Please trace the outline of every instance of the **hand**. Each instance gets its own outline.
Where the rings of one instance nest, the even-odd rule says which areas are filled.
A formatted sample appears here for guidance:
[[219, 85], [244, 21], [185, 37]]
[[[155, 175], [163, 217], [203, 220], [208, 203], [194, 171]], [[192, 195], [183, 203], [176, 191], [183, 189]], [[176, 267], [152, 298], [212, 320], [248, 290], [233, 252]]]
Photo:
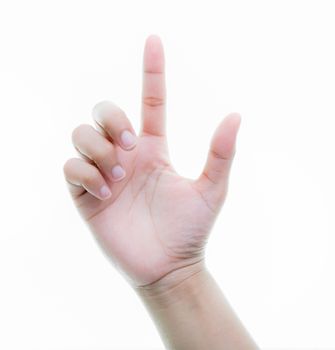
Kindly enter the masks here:
[[226, 197], [230, 170], [235, 151], [236, 137], [240, 122], [240, 115], [233, 112], [222, 121], [213, 135], [206, 163], [200, 176], [194, 180], [179, 176], [170, 162], [165, 131], [165, 108], [166, 100], [163, 47], [159, 38], [151, 35], [146, 42], [143, 61], [142, 124], [140, 134], [136, 135], [130, 122], [122, 110], [110, 102], [101, 102], [94, 107], [93, 112], [96, 129], [89, 125], [81, 125], [74, 130], [72, 139], [75, 147], [83, 158], [71, 158], [64, 164], [64, 175], [74, 202], [83, 218], [107, 254], [117, 267], [134, 286], [147, 286], [162, 279], [170, 273], [202, 262], [204, 258], [204, 250], [211, 228]]

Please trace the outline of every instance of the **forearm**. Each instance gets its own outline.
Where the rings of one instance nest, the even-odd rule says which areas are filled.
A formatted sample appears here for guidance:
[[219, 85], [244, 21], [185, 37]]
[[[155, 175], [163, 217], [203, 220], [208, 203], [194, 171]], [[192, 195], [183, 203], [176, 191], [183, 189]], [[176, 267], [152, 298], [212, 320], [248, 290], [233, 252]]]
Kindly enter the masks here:
[[145, 304], [167, 348], [172, 350], [226, 350], [245, 350], [259, 349], [251, 338], [227, 302], [219, 287], [204, 265], [200, 263], [191, 266], [182, 270], [178, 270], [169, 274], [156, 284], [146, 288], [136, 289]]

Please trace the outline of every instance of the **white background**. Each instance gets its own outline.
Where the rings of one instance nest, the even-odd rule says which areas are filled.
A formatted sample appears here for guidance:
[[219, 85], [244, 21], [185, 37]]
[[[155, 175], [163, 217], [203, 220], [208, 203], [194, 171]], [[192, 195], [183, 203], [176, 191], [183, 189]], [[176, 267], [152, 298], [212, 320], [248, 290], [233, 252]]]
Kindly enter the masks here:
[[145, 37], [152, 33], [160, 35], [165, 46], [168, 96], [168, 137], [172, 162], [181, 175], [196, 178], [203, 167], [212, 133], [222, 118], [231, 111], [241, 112], [242, 120], [228, 198], [214, 227], [207, 251], [207, 264], [234, 308], [258, 344], [264, 349], [335, 349], [335, 237], [334, 200], [335, 94], [335, 13], [333, 1], [89, 1], [1, 1], [0, 10], [1, 61], [0, 74], [1, 219], [0, 225], [0, 349], [163, 349], [158, 333], [137, 296], [103, 255], [73, 206], [64, 181], [62, 168], [67, 158], [77, 156], [71, 144], [71, 132], [79, 123], [92, 123], [91, 110], [94, 104], [105, 99], [112, 100], [126, 111], [135, 128], [139, 131], [142, 56]]

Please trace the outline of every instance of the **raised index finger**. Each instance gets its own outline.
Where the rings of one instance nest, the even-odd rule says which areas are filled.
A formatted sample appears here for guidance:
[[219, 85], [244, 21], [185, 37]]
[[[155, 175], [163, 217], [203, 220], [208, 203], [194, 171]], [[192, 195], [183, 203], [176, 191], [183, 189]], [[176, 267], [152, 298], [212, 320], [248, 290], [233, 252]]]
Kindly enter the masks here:
[[147, 38], [145, 45], [143, 57], [143, 75], [142, 98], [142, 133], [149, 134], [157, 136], [161, 136], [165, 135], [165, 112], [166, 98], [165, 75], [165, 63], [163, 46], [159, 37], [155, 35], [152, 35]]

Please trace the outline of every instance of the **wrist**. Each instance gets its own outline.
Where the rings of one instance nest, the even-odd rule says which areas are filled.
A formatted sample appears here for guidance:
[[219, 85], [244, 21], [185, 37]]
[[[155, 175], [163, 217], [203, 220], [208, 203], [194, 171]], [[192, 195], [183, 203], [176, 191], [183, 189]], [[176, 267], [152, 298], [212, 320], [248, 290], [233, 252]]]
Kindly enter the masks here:
[[167, 349], [191, 349], [195, 350], [206, 349], [220, 349], [224, 348], [244, 350], [258, 349], [256, 345], [243, 326], [225, 298], [221, 290], [205, 266], [204, 261], [202, 261], [171, 272], [159, 280], [149, 285], [135, 288], [147, 308], [158, 330]]
[[185, 299], [192, 300], [191, 296], [196, 295], [209, 278], [210, 274], [205, 265], [204, 259], [200, 261], [172, 271], [158, 280], [148, 285], [136, 287], [135, 290], [142, 300], [147, 304], [155, 306], [163, 309], [179, 302], [183, 302]]

